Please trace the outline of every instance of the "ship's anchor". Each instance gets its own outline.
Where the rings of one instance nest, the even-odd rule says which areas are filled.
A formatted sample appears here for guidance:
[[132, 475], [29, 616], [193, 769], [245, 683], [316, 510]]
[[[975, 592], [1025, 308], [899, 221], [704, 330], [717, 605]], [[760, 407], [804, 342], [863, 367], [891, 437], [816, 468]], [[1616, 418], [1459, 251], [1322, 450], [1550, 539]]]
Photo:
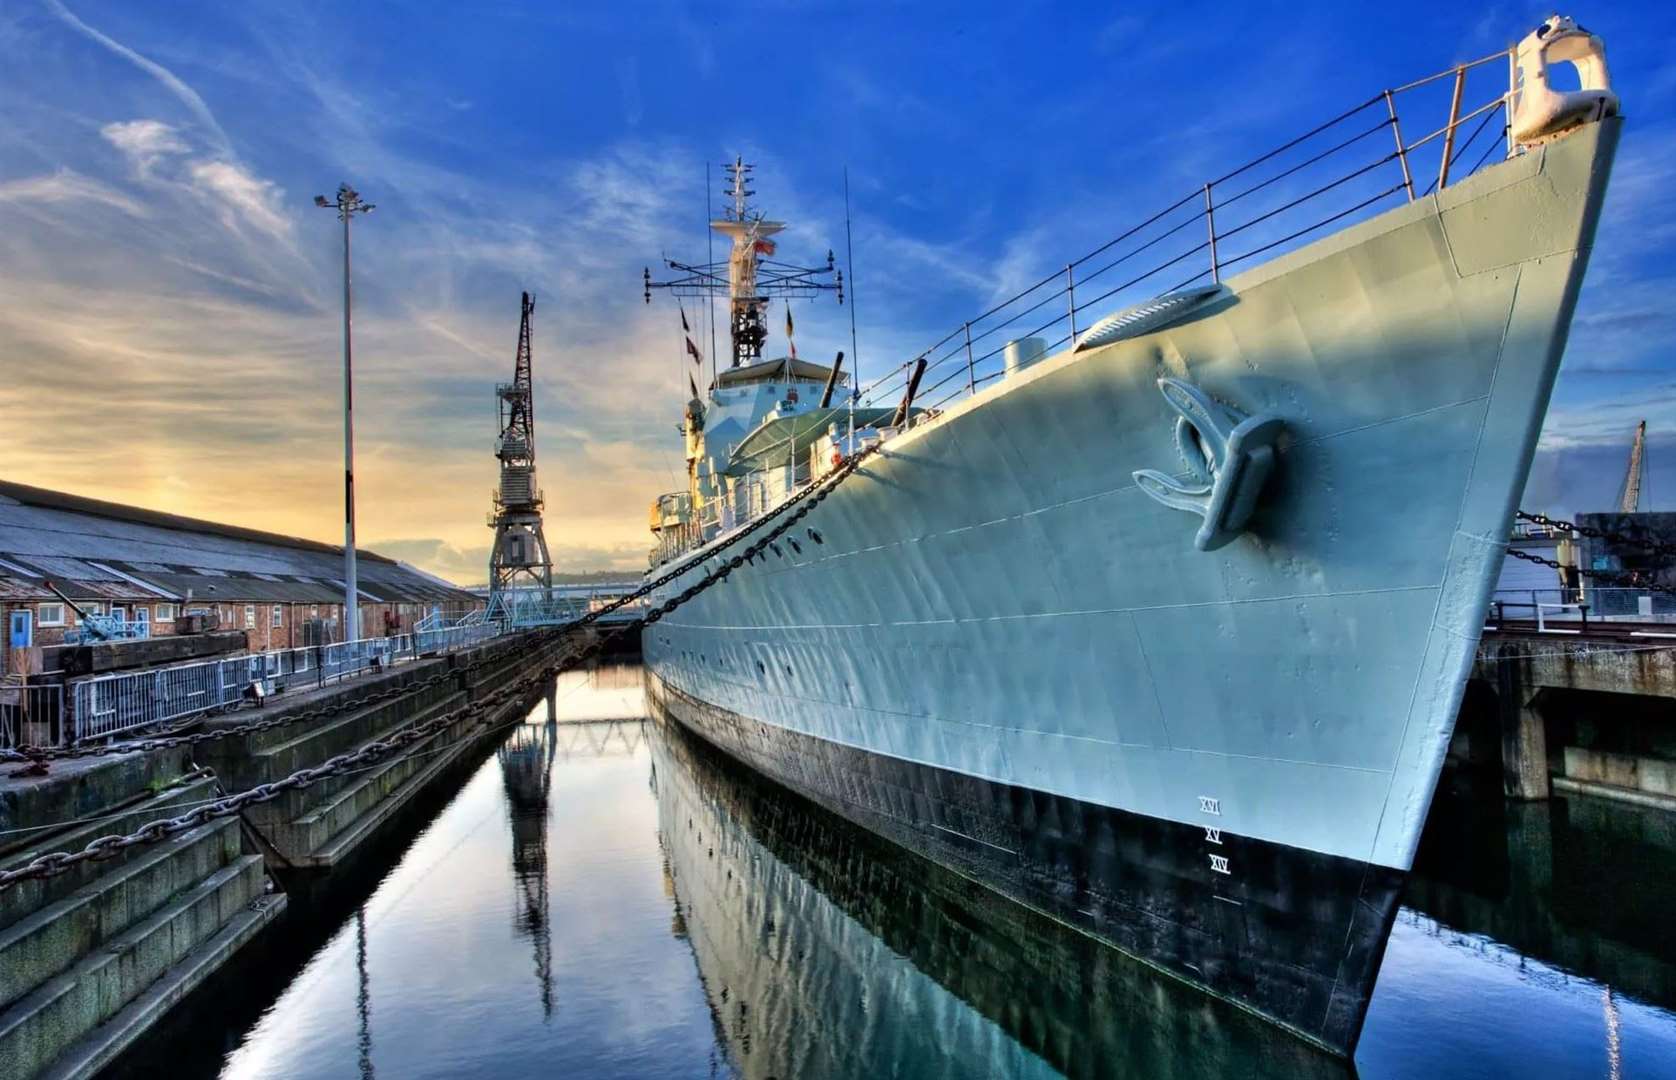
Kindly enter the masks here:
[[1275, 460], [1274, 444], [1284, 425], [1280, 418], [1270, 415], [1249, 416], [1209, 398], [1201, 390], [1181, 380], [1165, 377], [1157, 381], [1166, 402], [1180, 414], [1174, 431], [1178, 447], [1191, 475], [1187, 482], [1155, 470], [1137, 470], [1132, 475], [1142, 491], [1165, 506], [1199, 513], [1205, 521], [1195, 537], [1195, 546], [1204, 552], [1226, 546], [1243, 532]]

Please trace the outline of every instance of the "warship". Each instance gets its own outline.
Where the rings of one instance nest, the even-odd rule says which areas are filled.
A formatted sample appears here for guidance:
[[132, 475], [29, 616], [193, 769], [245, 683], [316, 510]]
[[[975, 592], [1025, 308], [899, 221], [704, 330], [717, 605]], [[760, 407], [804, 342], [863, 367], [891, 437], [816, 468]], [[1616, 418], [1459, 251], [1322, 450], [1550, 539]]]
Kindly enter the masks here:
[[[1557, 14], [1508, 49], [1378, 94], [1205, 184], [867, 383], [796, 355], [791, 301], [845, 289], [834, 259], [802, 267], [775, 258], [780, 224], [750, 206], [750, 165], [734, 162], [731, 207], [710, 227], [729, 244], [726, 260], [684, 265], [644, 290], [723, 300], [733, 355], [700, 393], [697, 363], [683, 420], [687, 487], [652, 502], [654, 602], [687, 600], [643, 633], [653, 715], [680, 725], [766, 777], [912, 852], [1339, 1054], [1352, 1053], [1439, 773], [1572, 319], [1622, 121], [1599, 38]], [[804, 515], [713, 588], [693, 586], [738, 555], [740, 540], [797, 504]], [[786, 304], [787, 355], [764, 357], [772, 305]]]

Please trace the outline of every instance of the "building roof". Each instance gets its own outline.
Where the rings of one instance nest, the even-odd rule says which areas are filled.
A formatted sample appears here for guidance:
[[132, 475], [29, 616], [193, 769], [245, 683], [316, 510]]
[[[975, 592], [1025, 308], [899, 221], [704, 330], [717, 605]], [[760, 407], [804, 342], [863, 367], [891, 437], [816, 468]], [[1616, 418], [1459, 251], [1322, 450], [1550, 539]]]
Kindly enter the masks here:
[[[227, 602], [340, 603], [344, 591], [341, 546], [0, 481], [0, 600], [50, 597], [46, 579], [74, 598], [126, 601]], [[453, 585], [376, 553], [357, 548], [358, 589], [364, 602], [468, 602], [475, 598]]]

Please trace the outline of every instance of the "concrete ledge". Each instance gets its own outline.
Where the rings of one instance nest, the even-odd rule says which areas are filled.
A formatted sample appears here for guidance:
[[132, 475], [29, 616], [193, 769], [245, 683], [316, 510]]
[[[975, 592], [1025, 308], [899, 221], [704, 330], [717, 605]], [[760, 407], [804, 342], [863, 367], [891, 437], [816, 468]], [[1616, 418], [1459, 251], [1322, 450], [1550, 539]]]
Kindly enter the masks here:
[[1613, 800], [1639, 806], [1676, 812], [1676, 797], [1653, 794], [1633, 789], [1618, 787], [1597, 782], [1576, 780], [1572, 778], [1555, 776], [1551, 780], [1555, 791]]
[[1576, 781], [1599, 784], [1665, 798], [1676, 798], [1676, 761], [1642, 755], [1600, 750], [1567, 745], [1563, 750], [1565, 776]]
[[[18, 766], [8, 765], [0, 773], [0, 829], [27, 827], [89, 816], [106, 812], [190, 771], [188, 752], [182, 748], [150, 753], [128, 753], [51, 762], [48, 775], [36, 777], [13, 776]], [[28, 845], [29, 840], [19, 843], [0, 845], [0, 853]]]

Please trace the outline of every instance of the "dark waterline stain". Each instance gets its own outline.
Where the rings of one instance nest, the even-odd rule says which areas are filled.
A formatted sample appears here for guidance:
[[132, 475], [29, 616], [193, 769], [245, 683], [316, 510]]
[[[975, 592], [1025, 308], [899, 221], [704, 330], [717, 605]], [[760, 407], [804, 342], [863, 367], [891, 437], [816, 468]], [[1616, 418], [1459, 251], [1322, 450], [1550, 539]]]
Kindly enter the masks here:
[[1676, 1076], [1676, 880], [1676, 820], [1659, 812], [1577, 799], [1512, 806], [1447, 777], [1432, 813], [1353, 1065], [1326, 1058], [1254, 1019], [866, 833], [749, 773], [682, 731], [644, 719], [638, 667], [608, 667], [567, 677], [499, 749], [463, 767], [464, 787], [413, 809], [402, 826], [191, 998], [108, 1073], [123, 1077], [554, 1076], [690, 1077], [995, 1076]]

